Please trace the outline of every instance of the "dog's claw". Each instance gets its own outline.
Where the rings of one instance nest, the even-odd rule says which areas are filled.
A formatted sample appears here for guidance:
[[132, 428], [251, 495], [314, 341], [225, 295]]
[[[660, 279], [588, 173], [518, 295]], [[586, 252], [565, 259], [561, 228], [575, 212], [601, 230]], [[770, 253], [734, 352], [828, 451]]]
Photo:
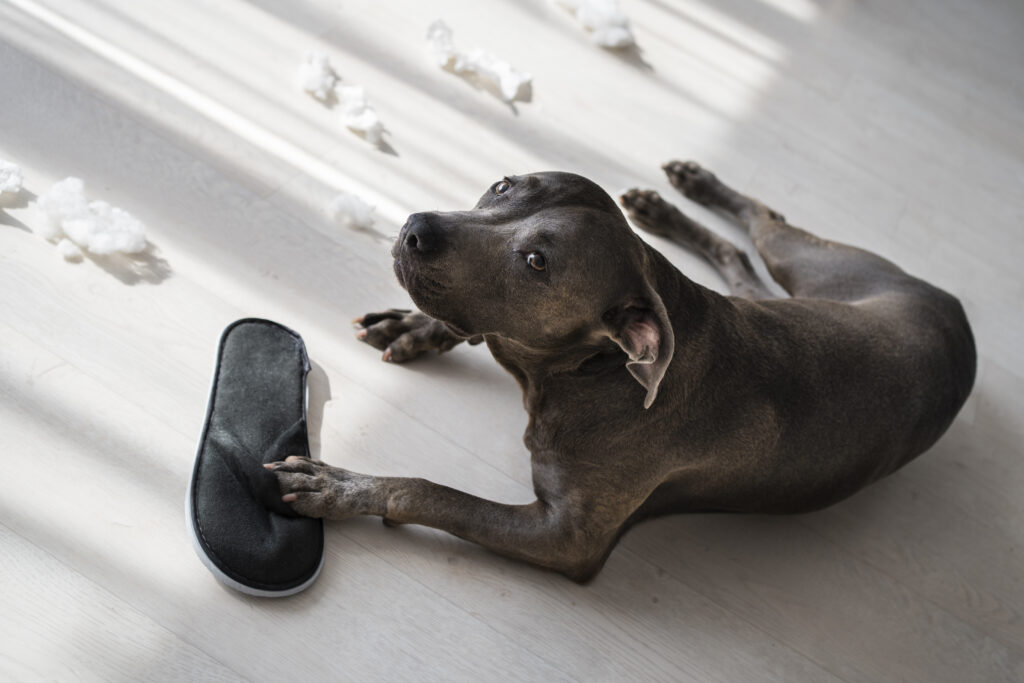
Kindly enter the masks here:
[[273, 471], [280, 487], [282, 503], [290, 504], [297, 514], [313, 517], [340, 519], [362, 514], [383, 514], [386, 510], [384, 505], [366, 505], [373, 502], [373, 478], [330, 466], [325, 463], [307, 458], [292, 456]]

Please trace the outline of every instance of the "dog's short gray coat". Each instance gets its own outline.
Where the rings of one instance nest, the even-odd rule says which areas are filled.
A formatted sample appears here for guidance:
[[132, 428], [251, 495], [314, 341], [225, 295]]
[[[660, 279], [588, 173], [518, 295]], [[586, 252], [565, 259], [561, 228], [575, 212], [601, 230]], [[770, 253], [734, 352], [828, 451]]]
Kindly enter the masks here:
[[571, 173], [544, 173], [508, 178], [494, 184], [471, 211], [411, 215], [394, 247], [395, 273], [422, 312], [390, 311], [364, 316], [360, 336], [394, 362], [407, 361], [430, 349], [446, 350], [463, 340], [482, 341], [521, 385], [529, 421], [524, 440], [531, 453], [536, 502], [519, 506], [499, 504], [423, 480], [362, 475], [298, 457], [273, 465], [287, 500], [302, 514], [339, 519], [355, 515], [381, 515], [387, 522], [426, 524], [583, 581], [597, 573], [620, 535], [634, 522], [649, 515], [689, 511], [804, 512], [837, 502], [901, 466], [931, 446], [947, 428], [970, 393], [975, 373], [975, 346], [963, 309], [955, 298], [869, 252], [818, 238], [788, 224], [781, 215], [734, 191], [692, 161], [664, 166], [672, 183], [693, 200], [724, 213], [747, 228], [769, 271], [793, 298], [773, 298], [742, 251], [690, 219], [652, 192], [628, 191], [621, 200], [635, 223], [696, 250], [720, 270], [736, 296], [722, 296], [691, 281], [631, 230], [615, 202], [593, 182]]

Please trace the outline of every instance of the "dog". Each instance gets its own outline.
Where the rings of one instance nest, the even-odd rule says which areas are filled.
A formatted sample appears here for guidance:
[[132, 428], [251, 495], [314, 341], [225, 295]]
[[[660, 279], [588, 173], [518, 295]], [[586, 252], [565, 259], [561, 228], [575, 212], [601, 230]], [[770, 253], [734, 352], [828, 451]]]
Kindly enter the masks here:
[[518, 380], [529, 419], [524, 441], [531, 454], [535, 503], [503, 505], [421, 479], [370, 477], [297, 456], [271, 465], [286, 501], [301, 515], [337, 519], [360, 515], [380, 515], [388, 524], [425, 524], [584, 583], [597, 574], [621, 535], [635, 522], [655, 515], [703, 511], [800, 513], [832, 505], [905, 464], [937, 442], [966, 400], [975, 378], [976, 350], [968, 321], [959, 300], [871, 252], [819, 238], [788, 223], [782, 215], [729, 187], [696, 163], [675, 161], [662, 166], [672, 184], [688, 198], [744, 226], [771, 276], [791, 297], [773, 296], [743, 251], [690, 218], [653, 191], [629, 190], [620, 199], [630, 218], [643, 229], [686, 246], [707, 259], [727, 281], [733, 296], [723, 296], [690, 280], [632, 230], [615, 201], [595, 183], [579, 175], [555, 172], [507, 177], [493, 184], [470, 211], [416, 213], [408, 218], [392, 250], [395, 274], [420, 311], [391, 310], [363, 316], [358, 336], [393, 363], [406, 362], [430, 350], [445, 351], [462, 342], [485, 343], [496, 360]]

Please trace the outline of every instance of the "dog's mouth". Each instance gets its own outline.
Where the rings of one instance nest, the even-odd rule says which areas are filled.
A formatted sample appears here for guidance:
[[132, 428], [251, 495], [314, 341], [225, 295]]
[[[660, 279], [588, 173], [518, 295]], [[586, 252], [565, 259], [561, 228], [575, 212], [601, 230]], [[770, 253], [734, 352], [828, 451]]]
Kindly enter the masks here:
[[449, 286], [439, 280], [432, 277], [399, 256], [395, 258], [393, 268], [399, 283], [409, 294], [416, 306], [423, 312], [440, 321], [454, 334], [460, 337], [468, 338], [474, 334], [467, 331], [458, 325], [445, 319], [445, 315], [436, 304], [440, 302], [445, 302], [448, 296]]
[[444, 301], [449, 289], [449, 285], [431, 275], [428, 268], [416, 266], [408, 260], [399, 256], [394, 259], [393, 269], [399, 283], [408, 293], [418, 307], [429, 315], [434, 315], [432, 303]]
[[404, 288], [408, 290], [404, 274], [403, 262], [400, 257], [395, 257], [393, 263], [393, 270], [400, 285]]

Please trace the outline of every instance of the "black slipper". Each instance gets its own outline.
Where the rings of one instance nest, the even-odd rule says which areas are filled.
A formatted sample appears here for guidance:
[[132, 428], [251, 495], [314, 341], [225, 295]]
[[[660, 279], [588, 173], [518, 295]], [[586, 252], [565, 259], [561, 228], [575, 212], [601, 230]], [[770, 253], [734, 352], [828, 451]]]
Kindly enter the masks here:
[[187, 499], [187, 523], [198, 557], [219, 580], [236, 590], [253, 595], [273, 597], [292, 595], [310, 586], [319, 574], [324, 554], [323, 520], [297, 516], [282, 500], [276, 476], [262, 466], [295, 455], [309, 457], [306, 423], [306, 375], [310, 368], [303, 341], [297, 333], [269, 320], [243, 319], [227, 327], [220, 340], [213, 384]]

